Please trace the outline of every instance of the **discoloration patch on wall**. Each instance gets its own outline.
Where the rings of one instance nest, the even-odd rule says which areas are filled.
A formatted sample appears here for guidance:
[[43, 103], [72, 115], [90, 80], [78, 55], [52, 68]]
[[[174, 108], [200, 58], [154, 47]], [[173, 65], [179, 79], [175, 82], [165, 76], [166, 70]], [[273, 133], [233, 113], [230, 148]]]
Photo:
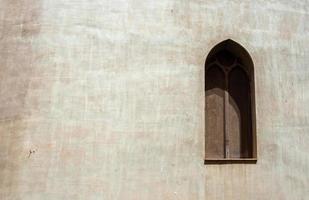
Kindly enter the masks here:
[[29, 2], [30, 1], [1, 1], [1, 8], [0, 33], [1, 36], [0, 45], [0, 103], [0, 146], [1, 158], [0, 163], [1, 167], [0, 174], [1, 179], [0, 188], [1, 186], [0, 199], [22, 198], [22, 196], [18, 197], [25, 187], [32, 188], [38, 187], [34, 185], [30, 186], [21, 185], [23, 177], [23, 169], [33, 168], [27, 159], [29, 150], [37, 145], [32, 141], [32, 132], [36, 131], [29, 126], [29, 121], [31, 121], [33, 109], [36, 109], [37, 103], [36, 101], [29, 102], [29, 96], [33, 95], [31, 88], [33, 73], [33, 67], [36, 63], [36, 59], [37, 53], [35, 45], [35, 40], [40, 32], [41, 25], [40, 22], [42, 1], [37, 0]]

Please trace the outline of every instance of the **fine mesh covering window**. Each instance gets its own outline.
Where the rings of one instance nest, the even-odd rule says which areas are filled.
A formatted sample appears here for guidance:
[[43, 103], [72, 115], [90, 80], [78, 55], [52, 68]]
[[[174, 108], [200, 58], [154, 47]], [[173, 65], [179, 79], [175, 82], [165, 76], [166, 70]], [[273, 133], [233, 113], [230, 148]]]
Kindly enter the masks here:
[[242, 46], [231, 40], [227, 40], [218, 44], [212, 49], [207, 58], [205, 68], [205, 161], [233, 161], [231, 160], [245, 161], [256, 160], [255, 116], [254, 95], [254, 78], [253, 63], [251, 58], [247, 51]]

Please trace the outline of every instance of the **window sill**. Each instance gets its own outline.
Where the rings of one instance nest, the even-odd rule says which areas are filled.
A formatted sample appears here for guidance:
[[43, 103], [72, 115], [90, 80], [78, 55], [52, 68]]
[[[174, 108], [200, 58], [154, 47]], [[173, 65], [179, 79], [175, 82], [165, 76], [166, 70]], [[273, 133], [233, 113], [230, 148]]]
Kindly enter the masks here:
[[256, 164], [257, 162], [257, 158], [238, 158], [216, 159], [206, 158], [204, 161], [204, 163], [205, 165], [210, 164]]

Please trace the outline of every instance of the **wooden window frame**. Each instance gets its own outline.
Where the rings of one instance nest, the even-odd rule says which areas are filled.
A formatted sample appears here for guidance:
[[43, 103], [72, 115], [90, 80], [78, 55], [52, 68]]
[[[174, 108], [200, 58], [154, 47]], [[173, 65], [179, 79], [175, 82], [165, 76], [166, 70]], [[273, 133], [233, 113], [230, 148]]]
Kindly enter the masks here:
[[[224, 158], [214, 158], [206, 157], [206, 145], [205, 148], [205, 155], [204, 164], [238, 164], [240, 163], [253, 164], [257, 163], [257, 148], [256, 127], [256, 123], [255, 96], [255, 90], [254, 73], [254, 69], [253, 62], [249, 54], [242, 46], [235, 42], [231, 40], [227, 40], [220, 43], [213, 48], [209, 54], [206, 60], [205, 68], [205, 83], [207, 70], [214, 66], [219, 67], [224, 74], [225, 81], [224, 96], [224, 154]], [[240, 67], [246, 74], [249, 80], [250, 92], [251, 109], [252, 141], [252, 157], [246, 158], [233, 158], [229, 157], [229, 145], [227, 140], [229, 131], [228, 120], [228, 109], [227, 109], [229, 102], [228, 84], [229, 79], [228, 77], [230, 72], [236, 67]], [[216, 59], [209, 63], [207, 59], [212, 58], [215, 54], [219, 52], [217, 49], [227, 49], [230, 47], [234, 47], [231, 49], [241, 52], [241, 55], [247, 57], [248, 61], [244, 65], [242, 62], [238, 62], [240, 58], [235, 59], [234, 63], [228, 67], [222, 64]], [[235, 57], [238, 57], [237, 52], [235, 53], [232, 51]], [[204, 113], [206, 114], [206, 105]], [[252, 66], [246, 66], [250, 64]], [[222, 48], [223, 44], [225, 46]], [[205, 95], [204, 99], [207, 97]]]

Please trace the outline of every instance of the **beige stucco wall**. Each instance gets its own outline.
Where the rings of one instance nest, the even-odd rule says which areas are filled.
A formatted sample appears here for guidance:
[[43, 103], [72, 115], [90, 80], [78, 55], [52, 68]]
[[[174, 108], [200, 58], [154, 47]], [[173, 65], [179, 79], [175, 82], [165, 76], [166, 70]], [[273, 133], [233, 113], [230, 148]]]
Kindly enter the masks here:
[[[224, 200], [307, 199], [309, 194], [309, 163], [308, 148], [309, 134], [309, 0], [274, 0], [270, 1], [256, 0], [247, 1], [235, 0], [91, 0], [0, 0], [0, 199], [6, 200], [77, 199], [177, 200], [214, 199]], [[204, 64], [207, 54], [214, 45], [228, 38], [232, 39], [245, 47], [252, 56], [255, 68], [258, 151], [258, 164], [203, 165], [204, 153]]]

